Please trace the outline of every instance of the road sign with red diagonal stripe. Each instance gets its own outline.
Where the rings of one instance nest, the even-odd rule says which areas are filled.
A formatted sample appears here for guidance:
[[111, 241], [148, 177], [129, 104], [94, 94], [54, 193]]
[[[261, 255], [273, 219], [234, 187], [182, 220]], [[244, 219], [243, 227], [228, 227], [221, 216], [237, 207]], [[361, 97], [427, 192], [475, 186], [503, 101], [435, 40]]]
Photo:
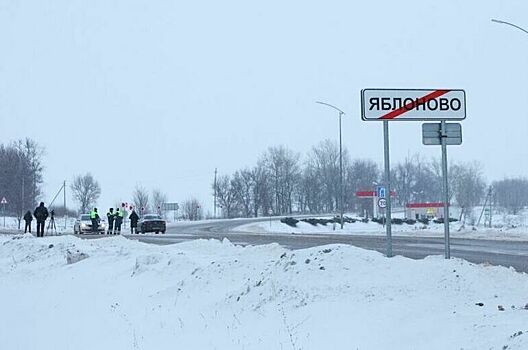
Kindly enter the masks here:
[[462, 120], [466, 118], [466, 112], [465, 91], [458, 89], [363, 89], [361, 92], [361, 97], [362, 119], [368, 121], [374, 120], [381, 121], [392, 121], [396, 120], [407, 121], [456, 120]]

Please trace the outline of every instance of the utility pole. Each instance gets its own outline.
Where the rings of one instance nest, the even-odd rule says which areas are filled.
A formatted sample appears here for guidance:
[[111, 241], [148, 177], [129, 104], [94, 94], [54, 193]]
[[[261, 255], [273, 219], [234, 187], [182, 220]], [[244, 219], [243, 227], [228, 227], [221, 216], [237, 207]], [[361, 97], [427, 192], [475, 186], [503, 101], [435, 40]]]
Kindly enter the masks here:
[[64, 228], [66, 231], [67, 225], [67, 218], [66, 201], [66, 181], [64, 181], [63, 186], [63, 192], [64, 196], [63, 200], [64, 210]]
[[489, 192], [489, 228], [493, 227], [492, 226], [492, 212], [493, 194], [493, 190], [491, 186], [490, 185]]
[[215, 168], [214, 183], [214, 219], [216, 219], [217, 197], [217, 168]]
[[[25, 208], [25, 200], [24, 202], [25, 194], [25, 178], [23, 174], [22, 177], [22, 183], [21, 200], [21, 217], [23, 217]], [[20, 222], [19, 220], [19, 224], [18, 228], [20, 229]]]

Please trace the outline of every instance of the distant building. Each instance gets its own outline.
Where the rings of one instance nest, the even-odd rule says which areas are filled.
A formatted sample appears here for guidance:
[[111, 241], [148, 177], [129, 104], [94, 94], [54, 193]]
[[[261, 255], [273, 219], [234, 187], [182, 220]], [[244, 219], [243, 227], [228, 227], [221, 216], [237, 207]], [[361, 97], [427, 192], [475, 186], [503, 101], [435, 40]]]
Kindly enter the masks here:
[[406, 204], [405, 213], [405, 217], [411, 219], [434, 218], [444, 218], [444, 202], [425, 202], [423, 203], [410, 203]]

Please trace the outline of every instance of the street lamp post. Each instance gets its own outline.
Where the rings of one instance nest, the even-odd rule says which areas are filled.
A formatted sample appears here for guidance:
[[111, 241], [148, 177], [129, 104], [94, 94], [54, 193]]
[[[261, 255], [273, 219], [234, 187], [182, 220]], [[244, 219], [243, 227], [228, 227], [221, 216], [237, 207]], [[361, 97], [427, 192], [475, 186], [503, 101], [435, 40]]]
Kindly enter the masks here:
[[[526, 34], [528, 34], [528, 30], [524, 29], [524, 28], [517, 25], [509, 22], [496, 19], [491, 19], [491, 21], [495, 23], [507, 25], [517, 29], [525, 33]], [[490, 214], [489, 225], [491, 228], [491, 213], [492, 215], [491, 208], [491, 194], [492, 189], [491, 186], [489, 190], [490, 202]]]
[[344, 200], [343, 189], [343, 175], [342, 152], [342, 136], [341, 127], [342, 123], [341, 121], [342, 117], [346, 113], [337, 107], [328, 103], [322, 102], [317, 100], [316, 103], [324, 105], [334, 109], [339, 112], [339, 152], [340, 174], [340, 221], [341, 229], [343, 229], [344, 223], [344, 208], [343, 204]]
[[515, 28], [527, 34], [528, 34], [528, 30], [525, 29], [519, 26], [506, 21], [499, 20], [495, 19], [491, 19], [491, 21], [500, 24], [504, 24]]

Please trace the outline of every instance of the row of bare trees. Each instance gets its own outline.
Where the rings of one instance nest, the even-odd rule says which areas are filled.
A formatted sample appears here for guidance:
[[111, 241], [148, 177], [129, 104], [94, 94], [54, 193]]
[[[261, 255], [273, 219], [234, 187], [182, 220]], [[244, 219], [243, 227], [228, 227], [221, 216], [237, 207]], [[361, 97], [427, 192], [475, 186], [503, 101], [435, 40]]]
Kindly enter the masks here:
[[[271, 147], [261, 156], [254, 167], [240, 170], [231, 175], [221, 175], [212, 186], [217, 198], [217, 202], [223, 217], [247, 217], [265, 215], [283, 215], [295, 212], [306, 213], [329, 213], [337, 211], [340, 197], [339, 176], [339, 149], [337, 144], [329, 140], [324, 140], [312, 148], [303, 161], [300, 154], [281, 146]], [[426, 160], [414, 154], [392, 168], [393, 188], [397, 193], [396, 200], [401, 207], [410, 202], [442, 201], [442, 179], [440, 162], [436, 159]], [[371, 209], [371, 202], [356, 197], [356, 192], [362, 190], [373, 190], [377, 184], [381, 184], [383, 177], [378, 164], [368, 159], [352, 159], [345, 148], [343, 154], [343, 172], [344, 206], [346, 211], [362, 212]], [[467, 211], [481, 202], [487, 186], [482, 174], [482, 166], [478, 163], [453, 163], [450, 167], [450, 177], [451, 201], [455, 201], [462, 209]]]
[[[426, 160], [417, 155], [413, 155], [398, 164], [392, 169], [393, 187], [396, 192], [396, 199], [398, 204], [403, 206], [407, 203], [414, 202], [443, 202], [441, 162], [438, 159]], [[483, 172], [481, 164], [477, 162], [471, 162], [467, 163], [451, 163], [448, 170], [449, 175], [448, 180], [448, 184], [450, 192], [450, 203], [456, 203], [461, 209], [460, 217], [466, 213], [470, 213], [472, 208], [480, 204], [484, 196], [485, 192], [487, 186], [483, 176]]]
[[[330, 213], [338, 211], [340, 194], [339, 177], [339, 148], [335, 142], [324, 140], [312, 148], [303, 161], [300, 154], [283, 146], [271, 147], [263, 153], [254, 167], [241, 169], [230, 175], [221, 175], [213, 185], [221, 215], [227, 218], [290, 214], [294, 212], [305, 213]], [[403, 206], [412, 202], [431, 202], [442, 201], [442, 182], [441, 165], [438, 159], [425, 159], [418, 155], [412, 155], [392, 167], [392, 185], [396, 195], [396, 205]], [[344, 207], [346, 211], [360, 212], [372, 210], [371, 201], [357, 198], [355, 193], [360, 190], [373, 190], [377, 184], [383, 184], [383, 176], [377, 163], [367, 159], [351, 159], [348, 150], [343, 149]], [[470, 212], [472, 208], [482, 203], [487, 185], [483, 177], [482, 166], [474, 161], [467, 163], [452, 163], [449, 168], [450, 203], [458, 205], [461, 209], [461, 216]], [[514, 213], [528, 205], [528, 180], [524, 178], [507, 178], [493, 183], [493, 202]], [[75, 197], [80, 204], [80, 210], [85, 213], [97, 200], [101, 191], [99, 185], [91, 174], [75, 177], [71, 187]], [[144, 208], [145, 212], [156, 211], [161, 204], [167, 202], [167, 196], [161, 191], [156, 189], [151, 193], [142, 186], [136, 186], [133, 195], [133, 205], [137, 208]], [[195, 220], [203, 218], [203, 206], [193, 197], [181, 203], [181, 216], [186, 219]]]
[[[254, 167], [239, 170], [231, 175], [221, 175], [212, 186], [217, 198], [217, 205], [221, 210], [222, 216], [230, 218], [240, 216], [247, 217], [263, 215], [277, 215], [290, 214], [294, 212], [313, 213], [333, 212], [338, 208], [339, 194], [339, 149], [335, 142], [324, 140], [312, 148], [303, 162], [301, 155], [283, 146], [270, 147], [259, 159]], [[346, 148], [343, 154], [345, 204], [346, 208], [356, 208], [360, 203], [354, 195], [355, 191], [360, 188], [371, 188], [373, 182], [378, 181], [380, 173], [378, 165], [372, 161], [368, 160], [358, 159], [351, 161]]]
[[[160, 211], [162, 204], [168, 201], [167, 195], [159, 189], [153, 189], [151, 196], [147, 189], [142, 186], [136, 186], [136, 187], [133, 193], [133, 202], [136, 208], [142, 208], [144, 212]], [[181, 217], [184, 219], [193, 221], [203, 219], [203, 205], [195, 198], [191, 198], [184, 201], [181, 205]]]
[[[70, 187], [74, 198], [79, 204], [79, 212], [84, 213], [88, 212], [91, 208], [95, 206], [101, 194], [101, 188], [97, 180], [93, 177], [91, 173], [86, 173], [88, 174], [75, 176], [73, 181]], [[132, 196], [132, 202], [135, 207], [140, 209], [145, 212], [156, 211], [163, 203], [167, 202], [167, 195], [158, 189], [154, 189], [151, 194], [142, 186], [139, 185], [135, 187]]]
[[[70, 187], [74, 198], [79, 204], [79, 212], [83, 213], [87, 213], [90, 209], [96, 205], [101, 193], [101, 189], [97, 180], [89, 173], [82, 175], [76, 175]], [[138, 184], [135, 188], [132, 194], [132, 204], [140, 212], [146, 213], [155, 212], [161, 212], [161, 206], [168, 201], [167, 195], [159, 189], [154, 189], [151, 193], [144, 187]], [[190, 198], [182, 203], [181, 208], [181, 218], [188, 220], [199, 220], [204, 217], [202, 204], [196, 198]], [[117, 207], [121, 204], [116, 203]]]
[[23, 140], [19, 140], [7, 145], [0, 145], [0, 199], [5, 198], [8, 202], [5, 206], [6, 214], [14, 216], [18, 219], [19, 227], [23, 214], [29, 209], [34, 209], [37, 201], [41, 193], [41, 187], [43, 180], [43, 170], [42, 157], [45, 150], [33, 140], [28, 138]]
[[514, 178], [506, 178], [502, 180], [493, 182], [491, 194], [491, 202], [505, 209], [512, 214], [517, 214], [522, 209], [528, 207], [528, 179], [523, 177], [518, 177]]

